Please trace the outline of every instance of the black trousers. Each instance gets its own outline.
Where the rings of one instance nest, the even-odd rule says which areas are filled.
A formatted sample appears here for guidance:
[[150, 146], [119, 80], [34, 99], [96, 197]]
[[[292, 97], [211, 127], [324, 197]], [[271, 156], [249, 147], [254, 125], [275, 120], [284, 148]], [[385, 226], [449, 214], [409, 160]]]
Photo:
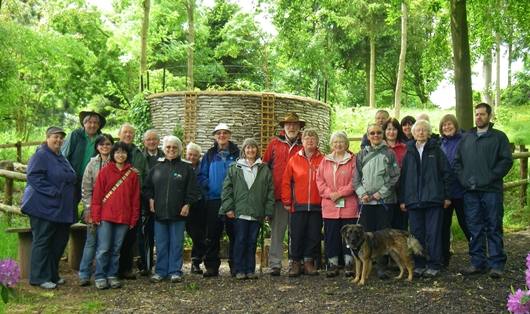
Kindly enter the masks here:
[[233, 267], [233, 254], [235, 239], [235, 235], [233, 223], [233, 219], [230, 219], [225, 216], [219, 217], [219, 209], [221, 205], [221, 200], [208, 200], [207, 203], [206, 222], [207, 226], [206, 237], [206, 256], [204, 262], [206, 268], [218, 270], [221, 262], [219, 257], [220, 247], [220, 243], [223, 232], [225, 228], [229, 239], [229, 257], [228, 262], [232, 269]]
[[186, 231], [192, 240], [193, 241], [192, 254], [191, 252], [192, 261], [199, 264], [205, 259], [207, 249], [206, 244], [206, 215], [207, 211], [206, 206], [206, 202], [202, 199], [192, 205], [187, 218], [186, 225]]
[[291, 214], [289, 229], [290, 231], [289, 256], [292, 261], [299, 261], [305, 258], [317, 259], [319, 251], [322, 234], [323, 220], [321, 211], [296, 211]]
[[449, 263], [451, 256], [450, 251], [451, 224], [452, 224], [453, 211], [455, 211], [457, 216], [458, 222], [468, 242], [471, 236], [465, 220], [464, 206], [463, 197], [458, 199], [452, 199], [450, 207], [444, 209], [442, 227], [441, 243], [442, 247], [442, 261], [445, 263]]
[[138, 230], [139, 225], [141, 228], [141, 220], [139, 220], [137, 224], [133, 229], [129, 229], [124, 240], [123, 241], [122, 246], [120, 250], [120, 255], [118, 272], [118, 276], [120, 276], [127, 272], [132, 272], [134, 253], [134, 245], [136, 242]]

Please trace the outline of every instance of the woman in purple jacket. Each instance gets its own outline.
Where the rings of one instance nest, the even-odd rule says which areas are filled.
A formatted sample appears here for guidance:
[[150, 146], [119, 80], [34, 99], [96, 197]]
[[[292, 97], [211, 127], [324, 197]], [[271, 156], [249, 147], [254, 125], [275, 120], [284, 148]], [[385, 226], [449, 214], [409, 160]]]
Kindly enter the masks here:
[[444, 210], [442, 228], [442, 257], [441, 262], [443, 266], [448, 266], [451, 257], [450, 250], [451, 226], [453, 213], [453, 209], [456, 213], [458, 222], [468, 241], [470, 237], [470, 234], [465, 221], [462, 186], [456, 177], [454, 170], [454, 158], [461, 139], [463, 135], [460, 128], [457, 118], [453, 114], [448, 114], [443, 116], [439, 124], [439, 133], [442, 134], [441, 147], [446, 155], [451, 166], [452, 172], [454, 192], [454, 197], [451, 201], [451, 205]]

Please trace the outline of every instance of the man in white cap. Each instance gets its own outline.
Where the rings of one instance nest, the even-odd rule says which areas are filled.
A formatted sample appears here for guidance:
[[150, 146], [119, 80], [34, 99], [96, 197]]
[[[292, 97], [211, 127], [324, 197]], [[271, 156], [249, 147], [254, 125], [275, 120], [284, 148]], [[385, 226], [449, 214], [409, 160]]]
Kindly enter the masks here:
[[74, 130], [67, 136], [61, 148], [61, 151], [76, 172], [77, 178], [75, 199], [77, 204], [81, 201], [81, 188], [82, 178], [86, 167], [92, 157], [96, 156], [96, 151], [94, 147], [97, 136], [101, 133], [101, 129], [106, 125], [106, 119], [99, 113], [92, 111], [83, 111], [79, 113], [79, 120], [82, 127]]
[[236, 144], [230, 141], [231, 133], [230, 128], [224, 123], [219, 123], [215, 128], [212, 134], [215, 140], [214, 145], [207, 151], [202, 160], [200, 173], [198, 175], [198, 180], [201, 187], [207, 191], [207, 211], [206, 215], [207, 231], [207, 250], [204, 262], [207, 271], [203, 273], [203, 277], [213, 277], [218, 276], [219, 272], [220, 262], [219, 254], [220, 250], [220, 242], [223, 231], [223, 227], [226, 226], [226, 230], [230, 243], [228, 260], [231, 272], [234, 270], [233, 263], [233, 245], [235, 241], [235, 236], [233, 226], [233, 221], [225, 216], [219, 219], [219, 210], [221, 206], [221, 198], [222, 184], [226, 176], [227, 171], [231, 163], [235, 162], [240, 155], [240, 151]]
[[275, 209], [274, 218], [271, 222], [271, 242], [269, 254], [271, 272], [271, 276], [280, 276], [281, 272], [283, 253], [283, 242], [289, 219], [289, 212], [284, 209], [281, 196], [281, 186], [284, 172], [287, 164], [290, 158], [303, 148], [300, 129], [305, 126], [305, 122], [299, 119], [298, 115], [292, 112], [286, 115], [284, 119], [278, 123], [283, 129], [279, 135], [270, 142], [262, 158], [263, 162], [267, 163], [272, 173], [274, 182], [274, 186], [276, 193]]

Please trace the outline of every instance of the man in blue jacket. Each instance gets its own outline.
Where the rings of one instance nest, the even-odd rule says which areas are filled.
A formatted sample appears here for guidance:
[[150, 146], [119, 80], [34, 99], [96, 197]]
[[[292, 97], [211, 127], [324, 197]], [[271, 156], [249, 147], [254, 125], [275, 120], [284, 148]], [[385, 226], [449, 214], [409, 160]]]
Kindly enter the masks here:
[[95, 156], [96, 152], [94, 148], [96, 138], [101, 133], [101, 129], [106, 125], [106, 119], [102, 115], [93, 111], [83, 111], [79, 113], [79, 120], [82, 127], [74, 130], [67, 136], [61, 148], [61, 151], [76, 172], [77, 178], [75, 199], [77, 204], [81, 201], [81, 187], [82, 179], [85, 169], [91, 158]]
[[206, 256], [204, 262], [207, 271], [203, 273], [203, 277], [213, 277], [218, 276], [219, 272], [220, 262], [219, 254], [220, 250], [220, 242], [224, 227], [229, 238], [230, 244], [228, 261], [232, 275], [234, 270], [233, 263], [233, 250], [235, 239], [235, 235], [233, 225], [233, 220], [225, 216], [219, 217], [219, 210], [221, 206], [221, 198], [222, 184], [226, 176], [230, 164], [236, 161], [240, 154], [240, 151], [236, 144], [229, 140], [231, 136], [231, 132], [228, 126], [224, 123], [219, 123], [215, 128], [212, 134], [215, 139], [214, 145], [207, 151], [202, 160], [201, 165], [201, 170], [198, 176], [198, 180], [201, 187], [207, 191], [207, 211], [206, 215], [207, 233], [207, 247]]
[[[456, 154], [454, 166], [456, 175], [464, 190], [464, 205], [465, 217], [471, 236], [469, 242], [469, 253], [471, 257], [471, 265], [461, 270], [462, 275], [471, 275], [487, 272], [486, 265], [490, 268], [489, 277], [494, 278], [502, 278], [507, 257], [503, 247], [503, 178], [511, 168], [513, 164], [512, 152], [507, 136], [501, 131], [493, 129], [491, 106], [485, 103], [480, 103], [475, 108], [475, 118], [476, 128], [472, 128], [462, 139]], [[488, 243], [486, 248], [486, 239]]]

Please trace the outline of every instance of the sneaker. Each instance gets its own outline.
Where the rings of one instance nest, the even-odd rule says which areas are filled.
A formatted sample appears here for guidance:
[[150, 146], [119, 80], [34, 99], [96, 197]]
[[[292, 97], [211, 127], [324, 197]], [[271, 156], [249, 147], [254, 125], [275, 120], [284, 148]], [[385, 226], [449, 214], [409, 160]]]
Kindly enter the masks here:
[[56, 281], [55, 284], [60, 285], [61, 285], [65, 284], [65, 280], [61, 278], [60, 277], [58, 281], [57, 279], [57, 283]]
[[245, 274], [237, 274], [236, 277], [236, 279], [240, 280], [244, 280], [248, 278], [247, 277]]
[[477, 268], [473, 266], [469, 266], [465, 268], [460, 270], [460, 273], [465, 276], [473, 275], [478, 274], [482, 274], [486, 272], [486, 269], [484, 268]]
[[100, 290], [108, 289], [109, 287], [109, 286], [106, 279], [98, 279], [100, 280], [95, 280], [95, 287]]
[[255, 280], [257, 280], [259, 277], [257, 274], [253, 273], [249, 274], [246, 275], [248, 279]]
[[79, 279], [79, 286], [89, 286], [90, 284], [90, 278], [86, 277], [83, 277]]
[[345, 276], [348, 277], [354, 277], [355, 275], [355, 273], [353, 263], [350, 262], [345, 265]]
[[271, 272], [270, 273], [271, 276], [280, 276], [281, 274], [281, 268], [277, 267], [273, 267]]
[[415, 268], [413, 272], [413, 276], [416, 277], [423, 277], [424, 272], [425, 274], [426, 269], [424, 268]]
[[423, 277], [428, 278], [433, 278], [437, 276], [439, 272], [439, 270], [429, 269], [431, 268], [427, 269], [423, 274]]
[[149, 280], [152, 283], [158, 283], [162, 281], [163, 279], [160, 275], [156, 274], [152, 276], [151, 276]]
[[182, 276], [176, 275], [172, 275], [170, 280], [172, 284], [173, 283], [178, 283], [182, 282]]
[[111, 288], [113, 289], [117, 289], [121, 287], [121, 285], [117, 278], [115, 277], [109, 277], [107, 281]]
[[331, 264], [326, 273], [326, 277], [329, 278], [335, 277], [339, 275], [339, 271], [340, 271], [337, 265], [333, 264]]
[[498, 269], [491, 269], [489, 275], [490, 278], [495, 279], [499, 279], [503, 277], [503, 271], [502, 271]]
[[56, 289], [57, 285], [55, 283], [51, 282], [47, 282], [43, 283], [39, 285], [41, 288], [49, 290], [50, 289]]

